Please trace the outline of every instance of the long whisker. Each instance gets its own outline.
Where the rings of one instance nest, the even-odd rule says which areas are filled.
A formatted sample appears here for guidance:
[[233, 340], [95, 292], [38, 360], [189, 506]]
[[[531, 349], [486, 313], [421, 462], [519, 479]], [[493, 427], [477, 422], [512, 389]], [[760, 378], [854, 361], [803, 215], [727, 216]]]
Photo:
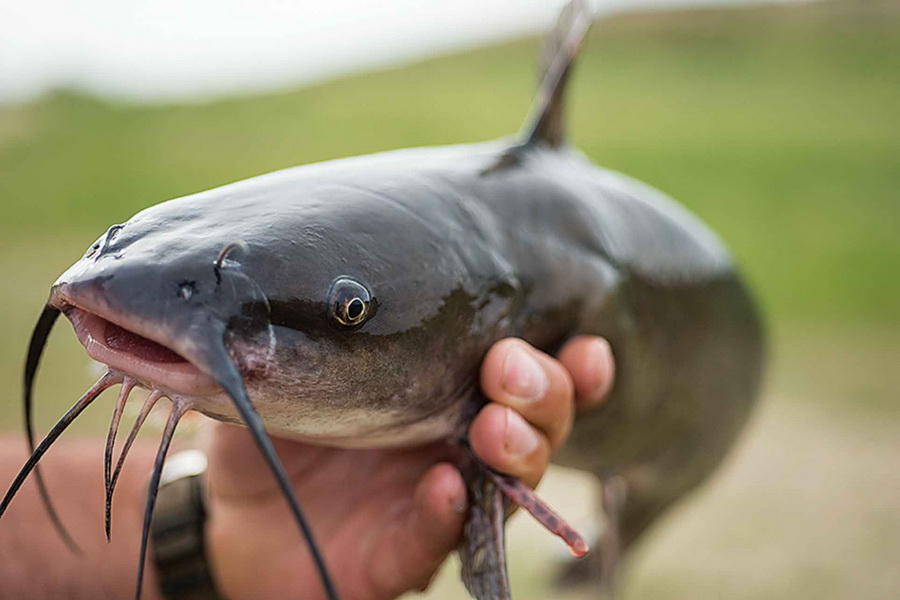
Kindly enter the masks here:
[[126, 402], [136, 383], [134, 379], [126, 377], [119, 392], [113, 414], [107, 438], [104, 460], [104, 486], [106, 493], [106, 518], [105, 523], [107, 540], [110, 541], [110, 521], [111, 491], [110, 487], [113, 455], [115, 442], [119, 426]]
[[[34, 452], [35, 444], [33, 409], [33, 396], [34, 384], [40, 361], [50, 333], [60, 314], [59, 310], [46, 304], [33, 331], [29, 345], [24, 374], [23, 410], [29, 453]], [[81, 552], [80, 548], [62, 522], [52, 502], [41, 471], [39, 467], [35, 467], [34, 474], [42, 502], [54, 526], [66, 545], [73, 551], [77, 553]]]
[[82, 413], [84, 409], [104, 391], [122, 380], [122, 376], [118, 373], [108, 372], [99, 379], [68, 411], [54, 426], [33, 452], [10, 486], [0, 505], [0, 518], [4, 514], [10, 503], [30, 473], [34, 470], [41, 458], [71, 423]]
[[187, 403], [174, 402], [162, 436], [152, 472], [145, 509], [139, 559], [135, 599], [139, 600], [141, 595], [148, 542], [153, 510], [155, 505], [159, 487], [163, 465], [177, 425], [182, 416], [188, 411]]
[[112, 501], [116, 485], [127, 455], [135, 440], [140, 429], [153, 408], [158, 401], [164, 395], [155, 389], [146, 399], [135, 421], [118, 458], [115, 469], [111, 477], [107, 488], [105, 514], [107, 538], [110, 539], [111, 527], [111, 515]]
[[229, 395], [251, 433], [270, 469], [275, 476], [281, 489], [306, 540], [316, 567], [321, 579], [328, 600], [338, 600], [338, 595], [310, 526], [292, 489], [289, 479], [259, 416], [248, 397], [243, 381], [235, 365], [229, 358], [223, 344], [222, 348], [215, 348], [217, 356], [213, 356], [215, 367], [211, 374]]

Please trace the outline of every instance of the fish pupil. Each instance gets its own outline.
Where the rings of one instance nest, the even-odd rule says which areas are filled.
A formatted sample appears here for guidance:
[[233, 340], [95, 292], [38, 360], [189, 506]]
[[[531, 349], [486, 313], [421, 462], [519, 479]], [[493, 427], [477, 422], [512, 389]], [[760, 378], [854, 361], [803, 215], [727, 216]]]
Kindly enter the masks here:
[[362, 300], [358, 298], [354, 298], [347, 306], [347, 313], [350, 320], [354, 321], [359, 318], [362, 314], [364, 310], [364, 304]]
[[347, 327], [355, 327], [359, 325], [372, 315], [374, 308], [369, 290], [363, 285], [357, 281], [348, 277], [339, 277], [334, 281], [329, 292], [327, 304], [329, 318], [338, 324]]

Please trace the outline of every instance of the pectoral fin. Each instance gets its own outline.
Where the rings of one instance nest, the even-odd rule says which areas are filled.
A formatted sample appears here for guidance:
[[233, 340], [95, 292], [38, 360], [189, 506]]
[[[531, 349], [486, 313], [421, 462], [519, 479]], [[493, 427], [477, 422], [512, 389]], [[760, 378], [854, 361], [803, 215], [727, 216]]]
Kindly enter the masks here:
[[470, 508], [464, 530], [463, 540], [458, 550], [462, 565], [462, 579], [471, 596], [477, 600], [511, 600], [505, 552], [505, 520], [511, 502], [522, 507], [547, 529], [564, 540], [575, 557], [581, 557], [588, 553], [588, 547], [583, 537], [521, 481], [493, 471], [470, 454], [462, 470], [468, 491]]
[[483, 464], [473, 459], [463, 469], [469, 497], [470, 508], [464, 528], [463, 538], [458, 550], [461, 563], [461, 578], [470, 595], [477, 600], [511, 600], [505, 553], [505, 523], [507, 503], [498, 487], [488, 475], [489, 471]]

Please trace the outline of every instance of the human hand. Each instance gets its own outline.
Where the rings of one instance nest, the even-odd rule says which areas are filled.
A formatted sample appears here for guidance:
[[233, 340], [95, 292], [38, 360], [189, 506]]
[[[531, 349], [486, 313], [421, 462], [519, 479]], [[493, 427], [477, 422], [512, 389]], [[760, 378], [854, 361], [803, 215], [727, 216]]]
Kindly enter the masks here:
[[[343, 600], [384, 600], [425, 586], [459, 541], [467, 508], [466, 487], [445, 443], [410, 449], [350, 450], [315, 446], [277, 438], [274, 442], [314, 531]], [[568, 341], [555, 360], [518, 339], [505, 339], [492, 346], [481, 366], [481, 386], [489, 402], [473, 420], [468, 435], [473, 450], [488, 466], [537, 486], [551, 456], [569, 435], [575, 412], [601, 403], [612, 385], [614, 365], [608, 344], [602, 339], [584, 336]], [[230, 600], [257, 600], [324, 597], [323, 588], [287, 505], [245, 428], [215, 423], [209, 443], [207, 550], [219, 590]]]

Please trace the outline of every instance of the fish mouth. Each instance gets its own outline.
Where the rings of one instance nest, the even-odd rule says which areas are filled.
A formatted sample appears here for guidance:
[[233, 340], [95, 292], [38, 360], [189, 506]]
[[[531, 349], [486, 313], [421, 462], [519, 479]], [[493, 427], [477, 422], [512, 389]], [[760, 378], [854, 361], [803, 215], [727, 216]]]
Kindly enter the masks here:
[[150, 389], [158, 389], [184, 396], [209, 396], [223, 391], [218, 383], [173, 348], [171, 342], [158, 330], [144, 325], [135, 319], [129, 319], [98, 306], [90, 306], [56, 290], [50, 303], [62, 311], [72, 324], [78, 339], [92, 359], [131, 376]]

